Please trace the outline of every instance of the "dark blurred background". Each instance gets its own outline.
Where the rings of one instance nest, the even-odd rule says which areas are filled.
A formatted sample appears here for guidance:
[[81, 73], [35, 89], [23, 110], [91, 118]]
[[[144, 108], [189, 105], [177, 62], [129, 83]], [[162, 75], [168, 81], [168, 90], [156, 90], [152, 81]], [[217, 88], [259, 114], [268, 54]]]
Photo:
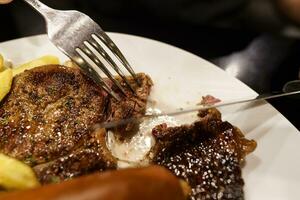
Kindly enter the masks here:
[[[279, 91], [287, 81], [299, 79], [300, 57], [300, 0], [180, 0], [70, 0], [63, 0], [59, 1], [43, 0], [47, 5], [60, 9], [74, 9], [82, 11], [89, 15], [102, 26], [105, 31], [127, 33], [147, 37], [165, 42], [189, 51], [214, 63], [242, 81], [259, 93], [274, 91]], [[22, 1], [16, 0], [12, 3], [7, 5], [0, 5], [0, 20], [2, 24], [0, 31], [0, 42], [16, 38], [45, 33], [45, 24], [41, 17]], [[273, 105], [289, 119], [300, 130], [300, 121], [298, 115], [300, 111], [299, 96], [287, 97], [270, 101]]]

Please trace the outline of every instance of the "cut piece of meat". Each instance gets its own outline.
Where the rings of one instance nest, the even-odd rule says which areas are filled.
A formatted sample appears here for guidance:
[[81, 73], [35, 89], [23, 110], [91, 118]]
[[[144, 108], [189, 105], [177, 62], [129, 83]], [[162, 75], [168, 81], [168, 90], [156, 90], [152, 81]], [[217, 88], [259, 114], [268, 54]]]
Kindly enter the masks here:
[[[137, 87], [135, 91], [137, 95], [133, 95], [131, 91], [127, 90], [126, 93], [128, 97], [121, 100], [123, 101], [117, 101], [114, 99], [112, 99], [109, 106], [108, 105], [107, 113], [109, 113], [108, 118], [107, 116], [106, 122], [116, 121], [124, 119], [132, 118], [133, 117], [138, 118], [144, 116], [146, 109], [147, 100], [151, 90], [152, 85], [153, 85], [152, 81], [149, 76], [140, 72], [137, 77], [140, 85], [140, 87]], [[138, 127], [138, 123], [129, 123], [129, 124], [121, 126], [116, 127], [111, 129], [117, 137], [117, 139], [122, 140], [130, 138], [134, 134], [136, 133]], [[134, 83], [133, 77], [129, 77], [129, 82]], [[116, 85], [113, 85], [113, 90], [117, 91]], [[123, 87], [126, 87], [126, 84], [123, 82], [121, 82]], [[120, 78], [116, 78], [120, 81]]]
[[137, 91], [136, 97], [128, 91], [127, 97], [122, 96], [122, 101], [119, 103], [108, 95], [90, 79], [81, 73], [80, 69], [74, 68], [69, 68], [57, 65], [49, 65], [40, 67], [26, 71], [14, 78], [10, 94], [0, 103], [0, 152], [23, 161], [33, 167], [42, 183], [55, 182], [95, 171], [100, 171], [108, 169], [115, 169], [117, 165], [116, 159], [111, 154], [107, 148], [104, 138], [105, 133], [97, 133], [93, 132], [92, 128], [96, 123], [100, 123], [125, 117], [132, 117], [145, 114], [147, 100], [152, 84], [151, 80], [146, 74], [137, 74], [138, 78], [141, 82], [141, 86], [133, 85]]
[[200, 120], [190, 125], [185, 125], [177, 127], [168, 127], [164, 124], [158, 126], [153, 129], [152, 133], [156, 141], [149, 155], [152, 164], [157, 164], [165, 167], [174, 173], [178, 177], [187, 181], [192, 189], [190, 199], [244, 199], [243, 190], [244, 183], [241, 174], [241, 164], [245, 156], [256, 148], [256, 142], [252, 140], [247, 140], [238, 128], [234, 127], [230, 123], [222, 121], [220, 112], [216, 109], [211, 109], [199, 112]]
[[215, 105], [217, 103], [221, 102], [221, 100], [215, 97], [210, 95], [205, 95], [207, 96], [202, 96], [202, 100], [201, 101], [198, 105], [208, 106]]

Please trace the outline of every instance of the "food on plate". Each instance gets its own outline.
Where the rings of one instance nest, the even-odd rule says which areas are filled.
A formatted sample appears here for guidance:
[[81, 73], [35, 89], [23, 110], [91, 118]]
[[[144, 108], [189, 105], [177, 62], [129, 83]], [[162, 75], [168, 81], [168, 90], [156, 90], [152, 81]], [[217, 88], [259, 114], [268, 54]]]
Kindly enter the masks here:
[[59, 59], [55, 56], [53, 56], [49, 55], [38, 58], [21, 65], [12, 69], [5, 67], [4, 60], [3, 56], [0, 53], [0, 101], [9, 93], [12, 82], [13, 77], [18, 74], [30, 69], [43, 65], [55, 64], [59, 64]]
[[151, 200], [155, 199], [166, 200], [182, 200], [186, 199], [185, 186], [181, 184], [179, 180], [167, 170], [161, 167], [155, 166], [144, 168], [126, 169], [115, 171], [110, 171], [101, 173], [97, 173], [64, 182], [60, 184], [52, 184], [34, 189], [23, 191], [4, 194], [1, 198], [9, 200], [16, 200], [20, 199], [25, 200], [39, 199], [48, 200], [69, 199], [86, 200], [86, 199], [93, 200], [100, 200], [98, 199], [107, 200]]
[[2, 55], [0, 53], [0, 72], [3, 71], [4, 67], [4, 59]]
[[72, 67], [78, 68], [79, 66], [74, 62], [70, 60], [69, 60], [65, 62], [64, 61], [63, 66]]
[[[95, 124], [130, 117], [137, 117], [143, 115], [146, 109], [146, 103], [152, 84], [151, 80], [146, 74], [136, 74], [142, 86], [134, 85], [136, 91], [136, 95], [128, 91], [127, 96], [122, 95], [122, 101], [118, 102], [106, 93], [90, 79], [84, 75], [79, 69], [66, 67], [58, 65], [49, 65], [28, 70], [14, 77], [12, 87], [10, 92], [0, 105], [0, 152], [24, 162], [33, 168], [41, 184], [57, 182], [96, 171], [101, 171], [109, 169], [116, 169], [116, 158], [114, 158], [106, 147], [104, 131], [94, 132], [92, 128]], [[113, 90], [118, 93], [117, 87], [112, 86]], [[125, 126], [123, 130], [129, 131], [129, 126]], [[135, 83], [131, 78], [130, 82]]]
[[[66, 66], [58, 65], [59, 61], [56, 56], [45, 56], [25, 64], [15, 69], [7, 69], [0, 73], [0, 136], [0, 159], [0, 174], [0, 187], [6, 189], [22, 189], [50, 183], [58, 183], [62, 181], [91, 173], [117, 169], [119, 159], [113, 156], [107, 145], [107, 130], [103, 128], [97, 129], [95, 125], [134, 117], [138, 118], [145, 115], [148, 97], [153, 84], [150, 77], [143, 73], [137, 74], [139, 85], [131, 77], [127, 77], [135, 90], [135, 95], [130, 91], [120, 77], [116, 77], [125, 89], [126, 95], [122, 94], [110, 80], [105, 80], [112, 89], [121, 97], [121, 101], [117, 101], [89, 78], [72, 62], [65, 62]], [[173, 193], [168, 190], [163, 195], [171, 195], [172, 199], [184, 199], [188, 195], [188, 199], [243, 199], [243, 181], [241, 173], [241, 165], [245, 156], [256, 148], [255, 141], [246, 139], [239, 129], [227, 122], [222, 121], [220, 112], [216, 108], [199, 111], [199, 120], [190, 125], [172, 127], [162, 124], [153, 128], [152, 133], [155, 142], [146, 159], [137, 164], [143, 165], [149, 161], [149, 165], [159, 165], [167, 169], [174, 174], [177, 178], [171, 175], [162, 175], [162, 167], [156, 167], [141, 169], [131, 169], [114, 172], [104, 172], [103, 175], [96, 174], [55, 185], [51, 185], [24, 192], [8, 194], [11, 199], [22, 197], [30, 199], [36, 193], [40, 195], [45, 195], [43, 199], [52, 198], [56, 199], [93, 192], [95, 187], [100, 191], [97, 195], [108, 195], [112, 198], [119, 199], [126, 195], [132, 199], [164, 199], [171, 199], [167, 196], [162, 196], [165, 185], [151, 183], [152, 179], [166, 178], [173, 183]], [[109, 129], [121, 144], [135, 134], [138, 127], [135, 122]], [[221, 101], [209, 95], [202, 98], [201, 104], [210, 106]], [[11, 161], [13, 166], [10, 170], [6, 168]], [[134, 188], [136, 193], [128, 192], [129, 188]], [[2, 180], [11, 180], [5, 184]], [[120, 187], [113, 188], [118, 183]], [[136, 175], [141, 172], [144, 176]], [[24, 182], [26, 175], [28, 182]]]
[[6, 69], [2, 72], [0, 72], [0, 101], [9, 93], [11, 86], [13, 78], [13, 74], [12, 69]]
[[28, 62], [19, 66], [15, 67], [13, 70], [13, 76], [15, 76], [25, 71], [25, 70], [29, 70], [39, 66], [55, 64], [60, 64], [58, 57], [50, 55], [46, 55]]
[[7, 156], [3, 154], [0, 154], [0, 186], [5, 189], [8, 190], [16, 190], [32, 188], [40, 185], [39, 184], [39, 183], [34, 172], [33, 172], [32, 168], [28, 166], [22, 162], [16, 159]]
[[164, 124], [156, 126], [152, 132], [156, 142], [149, 155], [152, 164], [164, 166], [172, 172], [178, 177], [186, 180], [192, 189], [190, 199], [243, 199], [243, 188], [244, 182], [241, 175], [241, 164], [246, 155], [251, 152], [256, 148], [256, 141], [246, 139], [239, 129], [227, 122], [222, 121], [220, 112], [216, 109], [210, 109], [199, 112], [199, 120], [190, 125], [185, 125], [177, 127], [168, 127]]
[[203, 96], [201, 102], [200, 101], [199, 105], [208, 106], [215, 105], [217, 103], [221, 102], [221, 100], [215, 97], [210, 95], [205, 95], [207, 96]]

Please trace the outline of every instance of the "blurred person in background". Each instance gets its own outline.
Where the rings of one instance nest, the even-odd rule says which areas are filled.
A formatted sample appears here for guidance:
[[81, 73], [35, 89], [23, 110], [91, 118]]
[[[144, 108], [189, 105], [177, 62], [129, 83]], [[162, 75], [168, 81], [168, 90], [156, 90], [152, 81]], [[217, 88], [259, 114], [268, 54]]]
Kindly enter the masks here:
[[[299, 25], [300, 23], [300, 0], [228, 0], [224, 1], [214, 0], [201, 0], [197, 1], [191, 0], [166, 0], [162, 1], [158, 0], [131, 0], [133, 1], [119, 0], [102, 1], [100, 0], [89, 0], [85, 1], [79, 0], [66, 0], [62, 1], [44, 0], [45, 3], [55, 7], [62, 7], [67, 9], [70, 5], [78, 9], [81, 9], [89, 14], [92, 13], [97, 17], [103, 16], [122, 19], [123, 18], [150, 17], [154, 20], [159, 19], [166, 22], [178, 22], [187, 23], [195, 25], [209, 25], [225, 27], [227, 26], [236, 27], [267, 28], [273, 30], [278, 30], [290, 22], [292, 22]], [[13, 0], [0, 0], [0, 3], [8, 3]], [[285, 22], [287, 18], [289, 22]]]

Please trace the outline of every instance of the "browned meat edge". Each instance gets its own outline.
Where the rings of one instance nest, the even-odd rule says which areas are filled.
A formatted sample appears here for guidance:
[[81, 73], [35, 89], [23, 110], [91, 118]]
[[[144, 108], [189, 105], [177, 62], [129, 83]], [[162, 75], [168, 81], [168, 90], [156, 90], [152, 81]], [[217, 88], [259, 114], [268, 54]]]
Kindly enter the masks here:
[[227, 122], [222, 122], [220, 112], [216, 109], [210, 109], [205, 111], [201, 111], [199, 114], [200, 119], [191, 125], [185, 125], [177, 127], [168, 127], [164, 124], [155, 127], [152, 132], [156, 142], [149, 155], [152, 164], [157, 164], [166, 167], [178, 177], [187, 181], [192, 188], [190, 199], [244, 199], [243, 190], [244, 183], [241, 172], [241, 163], [246, 155], [251, 152], [256, 148], [256, 142], [252, 140], [247, 140], [242, 133], [238, 129]]

